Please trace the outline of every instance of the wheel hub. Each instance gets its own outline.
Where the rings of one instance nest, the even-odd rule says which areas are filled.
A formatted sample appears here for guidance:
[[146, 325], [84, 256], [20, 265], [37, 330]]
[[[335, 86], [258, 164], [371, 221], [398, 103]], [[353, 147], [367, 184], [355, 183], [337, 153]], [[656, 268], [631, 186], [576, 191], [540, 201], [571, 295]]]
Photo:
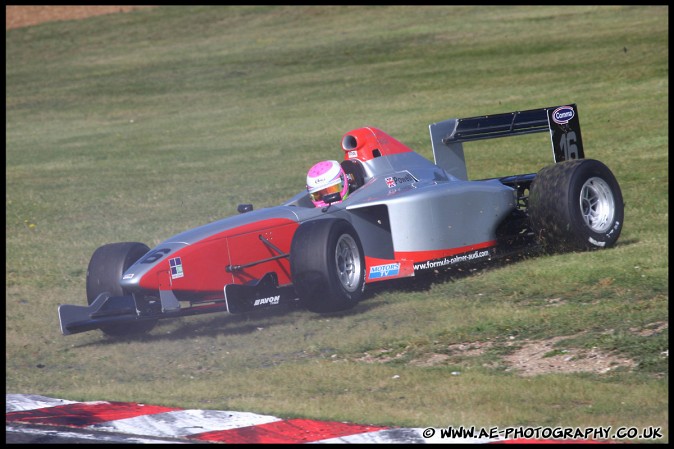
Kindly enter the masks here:
[[615, 212], [615, 203], [611, 189], [607, 182], [598, 177], [592, 177], [585, 182], [581, 188], [580, 201], [580, 207], [582, 216], [585, 223], [592, 231], [599, 233], [607, 231], [612, 224]]
[[358, 249], [355, 241], [349, 234], [344, 234], [339, 239], [336, 246], [335, 258], [338, 277], [343, 287], [348, 291], [352, 292], [356, 290], [358, 286], [359, 275], [361, 268], [361, 262], [359, 256]]

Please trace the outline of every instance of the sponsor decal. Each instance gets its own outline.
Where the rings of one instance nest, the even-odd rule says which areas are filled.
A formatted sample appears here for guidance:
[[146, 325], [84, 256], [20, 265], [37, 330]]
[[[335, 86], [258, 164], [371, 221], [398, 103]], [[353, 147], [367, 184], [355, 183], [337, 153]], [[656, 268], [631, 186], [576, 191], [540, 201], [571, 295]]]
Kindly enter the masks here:
[[589, 237], [588, 241], [592, 244], [596, 246], [603, 247], [606, 245], [606, 242], [596, 240], [592, 237]]
[[571, 106], [561, 106], [554, 110], [552, 114], [552, 118], [555, 123], [560, 124], [566, 124], [575, 117], [575, 112]]
[[439, 259], [414, 264], [414, 271], [437, 268], [453, 265], [458, 263], [471, 261], [487, 257], [490, 257], [490, 250], [478, 250], [470, 252], [446, 257]]
[[373, 266], [370, 268], [369, 277], [371, 279], [388, 277], [395, 276], [399, 274], [400, 267], [400, 263], [393, 263], [389, 264]]
[[170, 269], [171, 273], [171, 279], [175, 279], [184, 277], [183, 267], [182, 264], [180, 256], [169, 260]]
[[267, 298], [256, 299], [253, 305], [254, 306], [258, 306], [267, 304], [274, 305], [278, 304], [280, 300], [280, 295], [276, 295], [276, 296], [267, 297]]
[[401, 177], [396, 176], [386, 177], [385, 180], [388, 188], [393, 188], [397, 186], [399, 184], [412, 182], [416, 182], [417, 181], [411, 174], [407, 173], [405, 176]]
[[348, 157], [351, 158], [357, 158], [358, 156], [358, 152], [354, 150], [348, 152]]
[[134, 277], [134, 273], [130, 273], [132, 274], [128, 274], [124, 275], [122, 279], [124, 280], [131, 279]]
[[620, 228], [620, 222], [618, 221], [616, 221], [613, 227], [606, 235], [606, 237], [610, 238], [612, 234]]

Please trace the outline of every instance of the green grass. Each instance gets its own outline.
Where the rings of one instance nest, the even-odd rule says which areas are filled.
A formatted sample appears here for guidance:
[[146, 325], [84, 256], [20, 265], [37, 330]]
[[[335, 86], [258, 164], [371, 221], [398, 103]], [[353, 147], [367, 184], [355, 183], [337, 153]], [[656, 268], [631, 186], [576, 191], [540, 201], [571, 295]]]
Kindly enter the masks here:
[[[363, 7], [165, 7], [6, 31], [6, 393], [43, 394], [75, 400], [128, 400], [174, 406], [242, 410], [286, 416], [417, 427], [459, 425], [660, 426], [668, 436], [668, 327], [668, 269], [668, 7], [514, 7]], [[543, 255], [470, 273], [451, 272], [425, 284], [422, 280], [371, 287], [369, 298], [347, 313], [325, 316], [295, 309], [241, 316], [215, 314], [163, 322], [144, 339], [118, 342], [94, 332], [65, 337], [60, 334], [56, 309], [62, 303], [85, 304], [84, 284], [88, 259], [98, 246], [113, 241], [141, 241], [151, 246], [178, 232], [236, 213], [236, 204], [252, 201], [256, 208], [276, 205], [304, 187], [304, 173], [316, 160], [339, 157], [341, 135], [358, 126], [377, 126], [431, 159], [428, 124], [451, 118], [544, 107], [571, 102], [578, 104], [586, 156], [604, 161], [618, 177], [625, 201], [625, 225], [617, 247], [606, 251]], [[538, 340], [567, 335], [566, 346], [600, 349], [636, 361], [636, 368], [604, 374], [563, 373], [524, 378], [506, 369], [501, 359], [525, 340]], [[551, 162], [549, 140], [543, 134], [466, 145], [470, 178], [533, 172]], [[446, 348], [459, 342], [493, 342], [484, 354], [461, 358]], [[435, 354], [449, 355], [444, 363], [427, 368], [411, 362]], [[400, 356], [387, 362], [366, 363], [361, 358], [381, 352]]]

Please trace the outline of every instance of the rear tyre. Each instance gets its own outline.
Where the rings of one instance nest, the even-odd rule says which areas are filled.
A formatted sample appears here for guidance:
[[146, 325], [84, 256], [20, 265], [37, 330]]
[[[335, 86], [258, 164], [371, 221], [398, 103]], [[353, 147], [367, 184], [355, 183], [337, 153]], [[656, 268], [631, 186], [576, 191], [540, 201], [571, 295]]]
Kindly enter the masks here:
[[608, 167], [599, 161], [590, 159], [579, 159], [561, 162], [547, 167], [538, 172], [531, 185], [528, 209], [532, 227], [539, 240], [548, 250], [585, 250], [612, 247], [616, 242], [622, 229], [624, 217], [624, 205], [620, 187], [615, 177]]
[[341, 311], [354, 307], [363, 296], [365, 284], [365, 263], [364, 254], [360, 240], [353, 226], [346, 220], [329, 218], [310, 221], [300, 225], [293, 238], [290, 254], [290, 263], [293, 282], [301, 304], [310, 311], [322, 313]]
[[[131, 293], [124, 290], [119, 283], [124, 272], [134, 263], [149, 251], [149, 247], [144, 244], [136, 242], [122, 242], [109, 244], [99, 247], [93, 254], [88, 265], [86, 283], [87, 300], [89, 305], [102, 293], [106, 292], [111, 296], [120, 296], [131, 295]], [[113, 337], [136, 336], [149, 332], [156, 325], [158, 320], [145, 320], [141, 321], [106, 326], [101, 328], [102, 332]], [[136, 301], [143, 302], [145, 298], [136, 296]]]

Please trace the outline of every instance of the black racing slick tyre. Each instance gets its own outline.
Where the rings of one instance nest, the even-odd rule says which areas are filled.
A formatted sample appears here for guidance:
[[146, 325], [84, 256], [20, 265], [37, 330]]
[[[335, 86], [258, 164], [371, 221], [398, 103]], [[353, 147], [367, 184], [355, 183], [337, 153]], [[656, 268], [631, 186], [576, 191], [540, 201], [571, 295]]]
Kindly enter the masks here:
[[544, 168], [538, 172], [531, 185], [528, 209], [532, 227], [540, 242], [548, 249], [554, 251], [565, 251], [586, 250], [611, 247], [615, 244], [621, 232], [624, 218], [624, 205], [620, 187], [615, 177], [608, 167], [600, 161], [589, 159], [578, 159], [561, 162]]
[[[87, 269], [86, 284], [87, 301], [90, 306], [101, 293], [107, 292], [111, 296], [118, 296], [131, 295], [123, 289], [119, 283], [125, 270], [127, 269], [149, 251], [149, 247], [144, 244], [136, 242], [124, 242], [104, 245], [96, 249], [91, 258]], [[158, 320], [139, 320], [141, 321], [110, 325], [101, 328], [102, 332], [113, 337], [135, 336], [149, 332], [156, 325]], [[141, 302], [145, 298], [136, 298]]]
[[296, 292], [302, 306], [313, 312], [324, 313], [342, 311], [354, 307], [363, 296], [365, 284], [365, 263], [364, 254], [360, 240], [353, 226], [347, 220], [328, 218], [305, 222], [297, 229], [291, 245], [290, 258], [291, 273]]

